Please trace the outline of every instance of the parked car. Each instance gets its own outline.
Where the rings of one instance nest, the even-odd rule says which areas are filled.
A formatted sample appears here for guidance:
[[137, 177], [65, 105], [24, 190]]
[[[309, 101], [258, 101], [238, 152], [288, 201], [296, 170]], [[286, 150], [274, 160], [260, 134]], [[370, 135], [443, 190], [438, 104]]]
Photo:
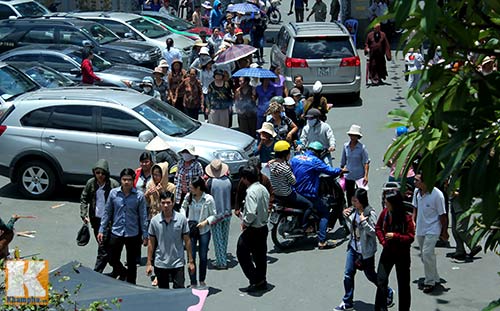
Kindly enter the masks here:
[[158, 47], [163, 50], [166, 46], [166, 38], [173, 38], [176, 47], [183, 51], [185, 55], [189, 55], [191, 49], [194, 44], [194, 41], [184, 36], [173, 33], [166, 29], [158, 25], [147, 20], [143, 17], [137, 14], [117, 12], [80, 12], [73, 15], [83, 19], [95, 21], [104, 25], [121, 37], [147, 42]]
[[36, 1], [30, 0], [12, 0], [10, 1], [0, 1], [0, 19], [7, 19], [11, 17], [37, 17], [42, 16], [46, 14], [50, 14], [50, 11], [44, 6]]
[[[17, 97], [27, 92], [37, 90], [41, 87], [29, 78], [23, 73], [19, 70], [8, 64], [0, 61], [0, 118], [1, 118], [6, 109], [10, 106], [13, 100]], [[0, 131], [1, 133], [1, 126]]]
[[[30, 45], [23, 47], [14, 49], [0, 55], [0, 60], [8, 62], [36, 62], [52, 68], [63, 74], [68, 78], [78, 83], [81, 82], [81, 74], [82, 50], [80, 47], [71, 45]], [[98, 55], [94, 55], [92, 62], [95, 74], [103, 80], [95, 83], [96, 85], [107, 86], [132, 87], [137, 90], [140, 90], [139, 85], [143, 78], [152, 74], [152, 70], [143, 67], [125, 64], [114, 64], [107, 61]]]
[[124, 63], [154, 68], [158, 63], [161, 57], [161, 50], [155, 46], [133, 40], [123, 40], [106, 27], [98, 23], [93, 22], [76, 18], [63, 18], [44, 17], [40, 18], [12, 19], [0, 21], [0, 53], [18, 47], [33, 44], [73, 44], [81, 47], [85, 45], [89, 46], [93, 46], [95, 52], [110, 61], [118, 63]]
[[57, 184], [84, 184], [90, 176], [91, 168], [99, 158], [103, 158], [109, 161], [111, 174], [116, 177], [123, 168], [137, 168], [139, 154], [144, 151], [145, 145], [157, 135], [167, 142], [175, 152], [182, 150], [187, 143], [195, 145], [200, 160], [205, 166], [216, 157], [228, 164], [234, 178], [241, 166], [246, 164], [251, 153], [254, 142], [253, 138], [243, 133], [192, 119], [173, 107], [149, 96], [127, 89], [86, 86], [67, 88], [42, 89], [22, 95], [15, 99], [0, 120], [0, 174], [9, 177], [13, 183], [17, 183], [19, 191], [28, 198], [47, 198], [54, 192]]
[[304, 86], [311, 89], [316, 80], [322, 81], [324, 94], [350, 93], [356, 101], [359, 97], [361, 84], [360, 60], [350, 35], [346, 28], [338, 22], [330, 23], [307, 22], [305, 23], [290, 23], [281, 27], [276, 42], [272, 47], [270, 59], [272, 65], [279, 65], [282, 69], [282, 73], [285, 77], [288, 88], [293, 87], [293, 77], [298, 74], [302, 75], [304, 79]]
[[27, 76], [42, 87], [52, 88], [57, 87], [68, 87], [77, 85], [77, 83], [66, 77], [66, 76], [51, 68], [38, 63], [34, 63], [22, 61], [23, 62], [9, 62], [9, 64], [20, 70]]
[[164, 14], [154, 11], [142, 11], [140, 14], [145, 18], [152, 21], [156, 23], [161, 23], [161, 25], [165, 27], [172, 32], [182, 35], [187, 36], [194, 40], [199, 39], [199, 35], [200, 31], [204, 30], [207, 34], [211, 34], [210, 28], [204, 27], [195, 27], [195, 25], [181, 18], [168, 14]]

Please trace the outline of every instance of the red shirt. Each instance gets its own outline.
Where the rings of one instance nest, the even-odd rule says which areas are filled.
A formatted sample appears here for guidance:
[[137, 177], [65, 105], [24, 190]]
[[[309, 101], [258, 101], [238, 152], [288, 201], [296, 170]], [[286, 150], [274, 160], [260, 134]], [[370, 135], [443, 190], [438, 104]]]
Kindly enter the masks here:
[[94, 74], [91, 61], [88, 59], [84, 59], [82, 62], [81, 67], [82, 79], [82, 83], [87, 84], [94, 84], [95, 81], [102, 81], [99, 77]]
[[[403, 227], [404, 228], [403, 232], [394, 232], [388, 228], [392, 225], [392, 218], [388, 212], [388, 208], [384, 208], [379, 217], [375, 229], [377, 237], [379, 241], [382, 245], [384, 249], [386, 248], [390, 251], [398, 253], [398, 248], [400, 251], [402, 247], [409, 247], [414, 240], [415, 232], [415, 225], [411, 215], [405, 215], [405, 223]], [[394, 234], [393, 238], [389, 240], [385, 238], [385, 234], [392, 231]]]

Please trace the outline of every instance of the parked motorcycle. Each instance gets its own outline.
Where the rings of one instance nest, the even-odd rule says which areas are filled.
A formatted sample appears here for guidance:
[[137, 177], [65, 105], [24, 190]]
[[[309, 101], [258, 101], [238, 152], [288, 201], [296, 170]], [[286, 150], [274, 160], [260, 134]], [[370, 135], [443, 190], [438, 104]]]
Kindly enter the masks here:
[[268, 8], [266, 14], [270, 23], [273, 24], [279, 24], [281, 21], [281, 13], [279, 9], [279, 7], [281, 4], [281, 0], [271, 0], [267, 6]]
[[[274, 244], [277, 249], [284, 250], [288, 249], [294, 246], [300, 239], [312, 237], [316, 237], [319, 227], [319, 217], [315, 210], [309, 218], [313, 230], [302, 231], [302, 221], [304, 216], [305, 210], [289, 206], [285, 206], [279, 202], [274, 202], [269, 220], [271, 226], [271, 237]], [[344, 193], [338, 181], [338, 178], [326, 175], [320, 175], [320, 182], [319, 196], [324, 204], [329, 208], [330, 212], [329, 223], [333, 218], [333, 225], [337, 218], [341, 224], [343, 222], [342, 211], [345, 207], [345, 200]]]

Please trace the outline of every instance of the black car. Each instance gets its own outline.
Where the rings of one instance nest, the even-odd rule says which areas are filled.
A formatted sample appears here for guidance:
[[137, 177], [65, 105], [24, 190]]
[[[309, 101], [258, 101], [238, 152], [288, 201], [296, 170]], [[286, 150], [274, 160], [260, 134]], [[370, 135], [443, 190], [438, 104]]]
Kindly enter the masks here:
[[162, 57], [160, 48], [145, 43], [124, 39], [120, 39], [117, 35], [101, 24], [76, 18], [46, 17], [40, 18], [29, 18], [4, 20], [0, 21], [0, 52], [4, 52], [17, 47], [25, 46], [31, 44], [71, 44], [79, 46], [93, 46], [95, 53], [112, 62], [129, 64], [143, 66], [150, 68], [154, 68]]
[[[82, 78], [80, 68], [82, 61], [82, 48], [72, 45], [59, 45], [33, 44], [8, 51], [0, 55], [0, 60], [13, 64], [28, 62], [41, 64], [56, 70], [75, 82], [80, 83]], [[92, 61], [94, 73], [102, 80], [95, 83], [96, 85], [107, 86], [130, 87], [140, 91], [139, 85], [143, 78], [152, 74], [152, 70], [147, 68], [126, 64], [117, 64], [109, 62], [97, 55], [95, 55]]]

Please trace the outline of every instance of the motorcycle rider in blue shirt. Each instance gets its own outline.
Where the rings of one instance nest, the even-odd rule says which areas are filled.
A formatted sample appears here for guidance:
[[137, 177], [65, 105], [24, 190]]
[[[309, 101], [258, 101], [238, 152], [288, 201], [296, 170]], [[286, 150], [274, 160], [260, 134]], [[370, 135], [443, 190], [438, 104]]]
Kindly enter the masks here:
[[[326, 235], [329, 213], [328, 207], [323, 204], [321, 199], [318, 195], [320, 180], [320, 175], [324, 174], [336, 177], [345, 172], [345, 169], [338, 168], [334, 168], [326, 164], [320, 157], [324, 149], [323, 145], [319, 141], [314, 141], [309, 144], [305, 152], [292, 158], [290, 163], [294, 174], [296, 178], [295, 188], [297, 192], [311, 201], [318, 212], [318, 216], [320, 217], [318, 237], [318, 246], [321, 250], [327, 246]], [[307, 224], [307, 220], [313, 211], [310, 209], [305, 212], [303, 222], [306, 230]]]

